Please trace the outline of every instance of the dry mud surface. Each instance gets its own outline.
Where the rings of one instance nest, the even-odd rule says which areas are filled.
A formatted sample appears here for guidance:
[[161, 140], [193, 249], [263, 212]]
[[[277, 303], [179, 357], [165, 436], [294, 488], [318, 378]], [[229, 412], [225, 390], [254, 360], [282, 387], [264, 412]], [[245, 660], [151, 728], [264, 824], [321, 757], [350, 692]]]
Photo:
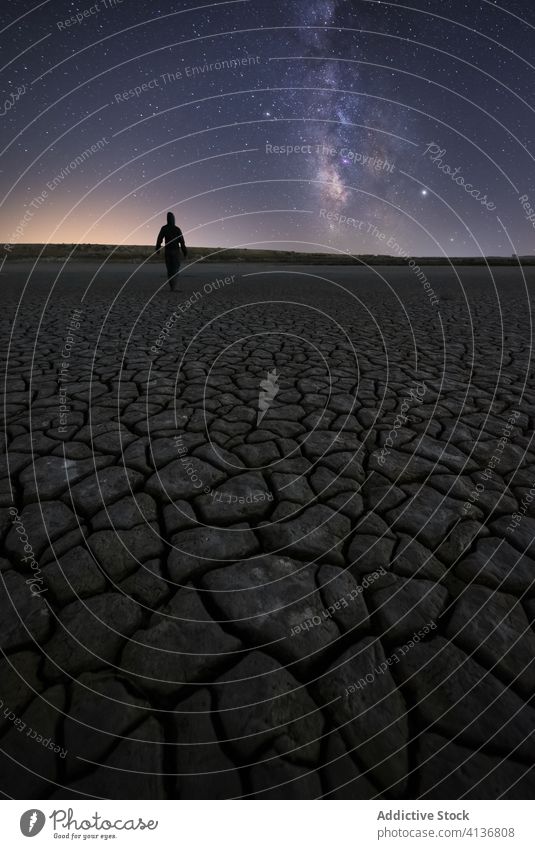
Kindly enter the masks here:
[[5, 452], [1, 483], [3, 557], [0, 561], [0, 791], [13, 798], [534, 798], [535, 476], [531, 303], [535, 273], [530, 269], [424, 269], [429, 285], [409, 269], [271, 268], [242, 264], [185, 268], [174, 294], [166, 288], [160, 267], [43, 264], [30, 275], [31, 266], [8, 262], [0, 274], [5, 366]]

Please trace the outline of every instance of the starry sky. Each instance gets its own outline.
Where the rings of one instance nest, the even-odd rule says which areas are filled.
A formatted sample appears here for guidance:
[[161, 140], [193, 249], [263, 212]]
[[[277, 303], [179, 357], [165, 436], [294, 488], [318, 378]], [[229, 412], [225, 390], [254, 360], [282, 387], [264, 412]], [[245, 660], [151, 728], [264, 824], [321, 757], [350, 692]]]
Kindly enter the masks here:
[[35, 0], [12, 0], [4, 6], [0, 29], [2, 66], [0, 235], [3, 243], [50, 242], [152, 245], [168, 210], [173, 210], [189, 244], [218, 247], [240, 246], [365, 254], [477, 256], [535, 253], [534, 82], [535, 7], [532, 0], [408, 0], [404, 3], [373, 0], [235, 0], [213, 3], [173, 0], [164, 4], [132, 0]]

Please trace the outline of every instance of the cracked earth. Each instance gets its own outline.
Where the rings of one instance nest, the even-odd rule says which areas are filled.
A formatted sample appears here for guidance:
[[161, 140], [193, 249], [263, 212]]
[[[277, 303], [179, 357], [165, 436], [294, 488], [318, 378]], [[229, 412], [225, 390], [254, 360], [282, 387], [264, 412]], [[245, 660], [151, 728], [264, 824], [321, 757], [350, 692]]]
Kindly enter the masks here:
[[[0, 591], [0, 790], [15, 798], [300, 798], [534, 798], [535, 712], [534, 411], [530, 294], [535, 274], [511, 269], [437, 269], [426, 270], [440, 303], [434, 307], [408, 269], [267, 268], [260, 266], [194, 266], [182, 271], [178, 292], [168, 293], [159, 267], [70, 265], [42, 264], [22, 293], [30, 267], [11, 262], [0, 275], [6, 305], [0, 320], [6, 341], [5, 452], [0, 486], [3, 550]], [[65, 361], [62, 405], [57, 377]]]

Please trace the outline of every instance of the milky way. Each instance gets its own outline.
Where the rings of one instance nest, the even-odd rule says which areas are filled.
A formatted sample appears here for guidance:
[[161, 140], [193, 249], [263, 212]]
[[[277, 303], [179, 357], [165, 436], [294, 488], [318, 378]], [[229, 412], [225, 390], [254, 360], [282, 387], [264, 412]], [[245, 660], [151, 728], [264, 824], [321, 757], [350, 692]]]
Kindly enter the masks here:
[[[530, 63], [535, 17], [529, 0], [507, 3], [416, 0], [417, 5], [366, 0], [320, 0], [290, 3], [237, 0], [209, 5], [179, 2], [149, 6], [139, 0], [55, 1], [38, 4], [17, 0], [9, 3], [2, 32], [3, 84], [0, 229], [5, 244], [42, 241], [151, 244], [164, 211], [173, 208], [190, 244], [219, 246], [260, 245], [366, 253], [389, 253], [385, 245], [394, 237], [410, 254], [459, 255], [533, 253], [534, 229], [528, 211], [535, 207], [531, 145], [533, 69]], [[432, 144], [441, 156], [425, 153]], [[493, 211], [478, 201], [486, 196]]]

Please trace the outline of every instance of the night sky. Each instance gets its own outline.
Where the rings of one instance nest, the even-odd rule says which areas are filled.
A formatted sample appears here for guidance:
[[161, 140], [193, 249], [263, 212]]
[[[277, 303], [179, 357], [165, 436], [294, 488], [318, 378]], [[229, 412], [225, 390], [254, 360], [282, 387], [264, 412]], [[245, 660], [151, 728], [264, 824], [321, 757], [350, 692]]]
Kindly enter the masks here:
[[407, 4], [369, 0], [233, 0], [215, 3], [176, 2], [149, 4], [139, 0], [84, 2], [11, 0], [2, 7], [2, 129], [0, 234], [3, 243], [49, 242], [153, 244], [168, 209], [173, 210], [189, 245], [244, 246], [299, 250], [428, 255], [534, 254], [535, 244], [535, 173], [533, 156], [535, 7], [532, 0], [407, 0]]

